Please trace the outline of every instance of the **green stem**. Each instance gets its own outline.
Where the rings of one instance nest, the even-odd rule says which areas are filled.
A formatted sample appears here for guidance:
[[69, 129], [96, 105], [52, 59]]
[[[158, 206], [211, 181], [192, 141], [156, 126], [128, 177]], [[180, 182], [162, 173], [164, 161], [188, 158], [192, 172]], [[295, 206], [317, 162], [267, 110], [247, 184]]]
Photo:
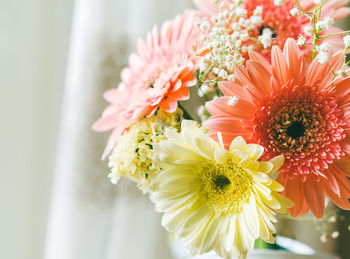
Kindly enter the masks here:
[[313, 50], [313, 60], [315, 59], [316, 55], [316, 50], [317, 42], [319, 38], [316, 27], [316, 15], [315, 10], [312, 16], [313, 25], [314, 29], [314, 35]]
[[302, 13], [302, 14], [307, 16], [308, 17], [309, 17], [308, 14], [313, 14], [311, 12], [307, 12], [303, 9], [298, 0], [295, 0], [296, 3], [298, 7]]
[[214, 66], [212, 63], [211, 65], [200, 79], [199, 79], [201, 83], [204, 79], [205, 79], [210, 72]]
[[350, 33], [350, 30], [345, 31], [326, 35], [320, 35], [319, 38], [324, 38], [334, 36], [345, 34]]
[[315, 12], [321, 11], [321, 9], [323, 6], [328, 0], [325, 0], [322, 4], [317, 7]]

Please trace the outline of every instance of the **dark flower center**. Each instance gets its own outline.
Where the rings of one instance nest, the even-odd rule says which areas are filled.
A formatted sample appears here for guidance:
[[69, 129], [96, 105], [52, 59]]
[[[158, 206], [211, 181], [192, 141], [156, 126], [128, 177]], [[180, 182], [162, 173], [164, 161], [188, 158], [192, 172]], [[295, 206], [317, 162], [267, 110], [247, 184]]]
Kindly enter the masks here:
[[298, 121], [294, 121], [296, 122], [292, 122], [290, 126], [288, 127], [286, 131], [287, 135], [293, 138], [293, 139], [297, 139], [302, 136], [305, 132], [305, 128], [302, 122]]
[[231, 184], [231, 182], [228, 177], [227, 177], [223, 175], [218, 175], [215, 179], [215, 185], [222, 190], [226, 189], [224, 188]]

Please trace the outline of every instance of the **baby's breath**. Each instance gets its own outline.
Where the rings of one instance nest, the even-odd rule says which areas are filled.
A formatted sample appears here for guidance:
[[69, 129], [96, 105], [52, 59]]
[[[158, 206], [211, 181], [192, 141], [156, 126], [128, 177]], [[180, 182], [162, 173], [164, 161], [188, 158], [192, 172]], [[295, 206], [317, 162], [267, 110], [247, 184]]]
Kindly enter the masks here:
[[[263, 22], [262, 17], [263, 8], [258, 5], [252, 14], [248, 14], [248, 12], [244, 7], [241, 0], [235, 0], [228, 7], [222, 8], [219, 13], [211, 17], [210, 21], [206, 18], [200, 18], [197, 23], [197, 27], [204, 32], [205, 35], [201, 40], [210, 51], [204, 58], [199, 70], [198, 84], [203, 88], [201, 95], [206, 92], [215, 90], [221, 80], [230, 80], [234, 79], [233, 74], [236, 66], [245, 64], [245, 56], [249, 50], [254, 48], [254, 44], [259, 44], [258, 39], [253, 39], [249, 36], [251, 31]], [[262, 44], [266, 45], [270, 45], [265, 34]], [[220, 1], [224, 3], [226, 1]]]

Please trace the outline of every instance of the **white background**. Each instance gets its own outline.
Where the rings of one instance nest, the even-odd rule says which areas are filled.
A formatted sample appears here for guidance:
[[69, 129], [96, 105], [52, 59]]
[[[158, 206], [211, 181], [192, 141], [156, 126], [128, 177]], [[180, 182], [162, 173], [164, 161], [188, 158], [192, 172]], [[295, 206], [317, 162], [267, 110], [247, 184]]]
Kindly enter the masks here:
[[[66, 66], [70, 36], [74, 0], [0, 0], [0, 127], [0, 254], [0, 259], [38, 259], [43, 258], [45, 247], [45, 241], [53, 183], [53, 176], [57, 146], [58, 129], [60, 124], [63, 92], [65, 84]], [[144, 1], [152, 3], [147, 9], [138, 8], [138, 0], [100, 0], [113, 6], [113, 1], [121, 4], [131, 3], [128, 10], [137, 12], [138, 19], [131, 19], [129, 26], [139, 30], [128, 30], [130, 38], [135, 38], [151, 28], [150, 24], [170, 18], [190, 4], [192, 0], [139, 0], [144, 6]], [[317, 234], [304, 235], [306, 229], [300, 226], [298, 233], [304, 241], [315, 242], [315, 249], [319, 244]], [[105, 23], [114, 26], [126, 27], [121, 20], [116, 17], [111, 9]], [[129, 204], [120, 203], [113, 210], [123, 210]], [[158, 219], [153, 223], [158, 225]], [[119, 230], [119, 224], [115, 232]], [[324, 246], [322, 250], [328, 250]], [[120, 236], [114, 239], [119, 240]]]
[[51, 188], [51, 183], [57, 131], [59, 121], [61, 99], [64, 83], [65, 66], [69, 41], [73, 0], [0, 0], [0, 111], [1, 115], [0, 142], [0, 259], [37, 259], [42, 258]]

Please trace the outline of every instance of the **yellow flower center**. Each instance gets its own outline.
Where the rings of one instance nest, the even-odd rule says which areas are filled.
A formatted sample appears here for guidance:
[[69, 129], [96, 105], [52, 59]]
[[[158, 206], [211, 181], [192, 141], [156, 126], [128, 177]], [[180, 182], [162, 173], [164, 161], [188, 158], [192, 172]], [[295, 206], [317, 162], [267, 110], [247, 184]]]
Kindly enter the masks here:
[[247, 203], [252, 191], [252, 185], [253, 179], [251, 175], [243, 169], [238, 166], [230, 160], [223, 164], [219, 164], [213, 161], [207, 161], [197, 168], [196, 172], [199, 180], [199, 189], [207, 203], [208, 207], [219, 213], [228, 214], [237, 213], [241, 212], [243, 205]]

